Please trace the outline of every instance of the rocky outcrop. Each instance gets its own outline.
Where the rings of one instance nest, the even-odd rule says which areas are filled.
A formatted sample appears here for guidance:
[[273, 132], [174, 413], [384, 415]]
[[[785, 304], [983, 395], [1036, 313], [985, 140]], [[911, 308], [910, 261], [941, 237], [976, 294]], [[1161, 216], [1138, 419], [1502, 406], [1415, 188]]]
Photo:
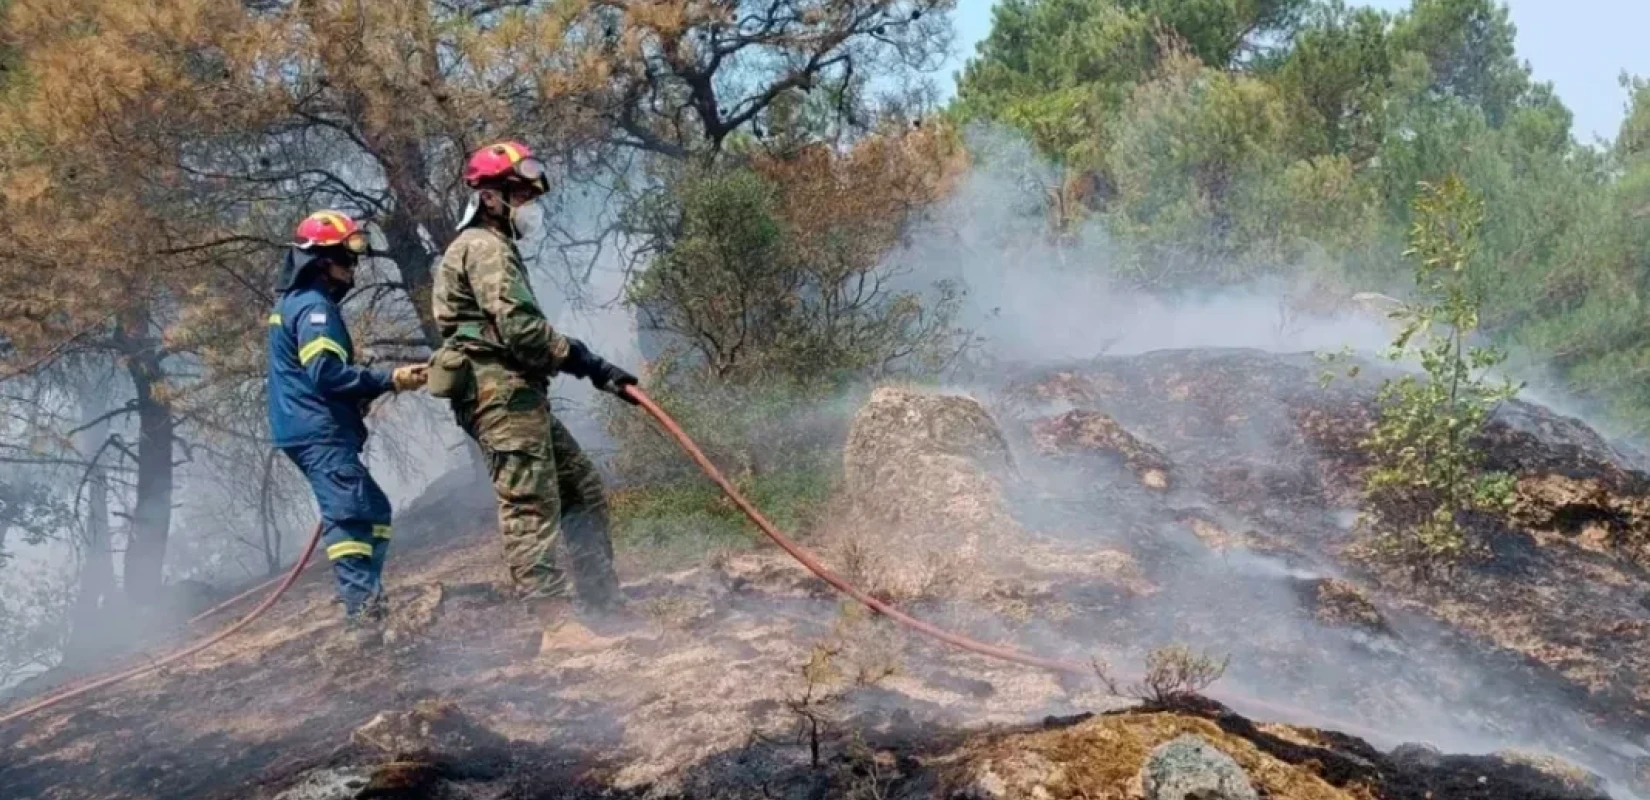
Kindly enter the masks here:
[[985, 566], [1024, 534], [1008, 510], [1004, 487], [1018, 477], [1013, 458], [996, 422], [976, 400], [965, 396], [927, 394], [885, 387], [876, 391], [853, 420], [844, 455], [844, 481], [850, 513], [841, 523], [840, 556], [848, 571], [872, 592], [890, 599], [915, 599], [934, 595], [967, 596], [983, 592]]
[[425, 700], [406, 711], [381, 712], [353, 732], [351, 742], [375, 754], [381, 759], [373, 768], [368, 789], [384, 794], [424, 790], [447, 778], [482, 778], [502, 775], [514, 762], [512, 743], [502, 736], [474, 722], [453, 701]]
[[1607, 793], [1607, 783], [1602, 777], [1591, 771], [1553, 755], [1519, 750], [1505, 750], [1494, 753], [1492, 757], [1506, 764], [1527, 766], [1553, 781], [1566, 792], [1577, 794], [1589, 794], [1602, 795]]
[[1319, 621], [1328, 625], [1349, 627], [1378, 635], [1392, 635], [1387, 619], [1362, 590], [1347, 581], [1331, 578], [1293, 579], [1292, 584], [1303, 605]]
[[1031, 425], [1033, 440], [1044, 455], [1063, 457], [1098, 455], [1112, 459], [1126, 466], [1146, 488], [1158, 490], [1169, 489], [1169, 462], [1157, 449], [1140, 441], [1107, 415], [1090, 409], [1077, 409], [1051, 418], [1034, 421]]
[[944, 757], [942, 783], [950, 798], [971, 800], [1125, 798], [1233, 800], [1262, 797], [1278, 800], [1574, 800], [1607, 800], [1607, 796], [1588, 772], [1555, 757], [1542, 755], [1447, 756], [1426, 748], [1429, 757], [1419, 758], [1404, 750], [1387, 756], [1361, 740], [1317, 730], [1272, 724], [1261, 726], [1220, 707], [1201, 710], [1132, 711], [1093, 717], [1056, 729], [985, 736]]
[[[999, 613], [1015, 614], [1020, 604], [1014, 599], [1029, 583], [1080, 581], [1128, 596], [1146, 596], [1155, 590], [1131, 555], [1120, 549], [1088, 543], [1076, 546], [1036, 534], [1022, 523], [1016, 501], [1027, 484], [999, 424], [978, 400], [967, 396], [884, 388], [876, 391], [854, 419], [844, 454], [845, 514], [827, 523], [836, 561], [858, 586], [892, 601], [968, 600]], [[1168, 483], [1160, 455], [1101, 418], [1076, 417], [1069, 429], [1080, 439], [1071, 451], [1114, 446], [1127, 462], [1142, 467], [1142, 483], [1160, 488]], [[1051, 436], [1050, 443], [1066, 441], [1062, 436]]]
[[[1253, 681], [1314, 674], [1346, 652], [1360, 653], [1357, 670], [1387, 671], [1382, 681], [1344, 680], [1339, 694], [1377, 718], [1402, 718], [1429, 703], [1458, 703], [1454, 718], [1477, 721], [1482, 715], [1555, 747], [1585, 747], [1592, 734], [1570, 737], [1565, 731], [1612, 730], [1634, 738], [1650, 730], [1650, 616], [1650, 549], [1650, 475], [1585, 424], [1530, 402], [1505, 404], [1477, 442], [1486, 454], [1486, 467], [1516, 476], [1515, 500], [1507, 514], [1470, 520], [1490, 557], [1461, 567], [1446, 581], [1422, 581], [1361, 558], [1354, 519], [1362, 504], [1361, 477], [1367, 463], [1360, 444], [1375, 418], [1374, 394], [1386, 371], [1367, 364], [1359, 377], [1320, 384], [1322, 368], [1311, 356], [1210, 349], [1154, 352], [1026, 373], [1005, 389], [1001, 416], [1035, 429], [1041, 420], [1101, 415], [1137, 441], [1152, 443], [1174, 477], [1171, 497], [1161, 503], [1113, 492], [1086, 507], [1097, 539], [1126, 524], [1131, 551], [1145, 567], [1146, 578], [1166, 588], [1151, 600], [1171, 607], [1178, 638], [1217, 640], [1223, 631], [1244, 631], [1230, 642], [1235, 671]], [[1269, 581], [1324, 626], [1310, 636], [1278, 620]], [[1161, 626], [1114, 626], [1108, 637], [1160, 636]], [[1075, 446], [1073, 441], [1050, 448], [1033, 433], [1029, 444], [1040, 451]], [[1542, 721], [1553, 713], [1569, 715], [1564, 726]], [[1608, 747], [1590, 750], [1602, 760], [1615, 759]], [[1313, 576], [1346, 575], [1346, 584]]]
[[1577, 477], [1555, 472], [1520, 476], [1517, 482], [1509, 517], [1518, 527], [1564, 538], [1578, 547], [1608, 556], [1620, 556], [1641, 567], [1650, 567], [1650, 486], [1600, 477]]
[[[958, 522], [966, 524], [990, 520], [995, 510], [987, 502], [1001, 495], [994, 483], [1014, 477], [1016, 471], [1012, 455], [995, 420], [978, 401], [962, 395], [932, 394], [893, 388], [877, 389], [852, 422], [844, 454], [846, 488], [860, 508], [875, 519], [893, 524], [938, 526]], [[938, 522], [922, 512], [934, 512], [944, 518]]]
[[[1277, 800], [1350, 800], [1354, 796], [1340, 791], [1314, 772], [1268, 753], [1252, 742], [1228, 733], [1213, 721], [1197, 716], [1169, 713], [1130, 713], [1095, 717], [1071, 726], [1054, 730], [987, 738], [965, 747], [959, 764], [950, 770], [951, 797], [987, 800], [1110, 798], [1173, 796], [1148, 794], [1148, 786], [1162, 793], [1212, 782], [1215, 786], [1249, 787], [1252, 798], [1256, 789]], [[1188, 758], [1192, 743], [1216, 752]]]

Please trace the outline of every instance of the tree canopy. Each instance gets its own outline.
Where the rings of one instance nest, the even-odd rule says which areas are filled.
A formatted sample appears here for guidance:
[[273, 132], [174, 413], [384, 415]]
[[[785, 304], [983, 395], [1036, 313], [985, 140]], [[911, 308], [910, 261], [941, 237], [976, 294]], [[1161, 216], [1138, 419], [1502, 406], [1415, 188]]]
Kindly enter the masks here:
[[1210, 0], [1158, 4], [1141, 0], [1016, 0], [997, 4], [991, 31], [959, 77], [956, 118], [1012, 126], [1066, 171], [1068, 181], [1091, 187], [1082, 208], [1126, 249], [1112, 271], [1142, 287], [1167, 290], [1305, 273], [1352, 290], [1403, 291], [1401, 248], [1417, 186], [1456, 174], [1484, 199], [1488, 211], [1475, 270], [1486, 335], [1513, 349], [1523, 361], [1552, 369], [1565, 387], [1611, 410], [1627, 430], [1643, 433], [1650, 420], [1640, 308], [1646, 287], [1644, 201], [1647, 93], [1641, 79], [1623, 77], [1630, 104], [1620, 134], [1607, 149], [1575, 141], [1570, 111], [1516, 56], [1516, 30], [1500, 0], [1415, 0], [1403, 11], [1388, 13], [1333, 0], [1275, 3]]
[[[907, 103], [884, 103], [875, 80], [913, 90], [915, 77], [939, 66], [949, 40], [948, 0], [676, 0], [437, 0], [111, 3], [100, 0], [5, 0], [0, 28], [0, 379], [9, 383], [0, 463], [46, 471], [75, 523], [58, 538], [83, 552], [124, 554], [118, 581], [137, 607], [161, 601], [174, 513], [192, 465], [208, 460], [265, 463], [269, 445], [263, 419], [263, 340], [282, 248], [298, 219], [318, 208], [340, 209], [367, 223], [375, 251], [346, 307], [362, 351], [416, 359], [439, 340], [427, 302], [434, 261], [452, 236], [469, 191], [460, 182], [463, 158], [476, 146], [505, 136], [529, 142], [556, 170], [558, 215], [544, 239], [527, 243], [538, 276], [571, 278], [617, 247], [662, 320], [699, 301], [695, 296], [649, 293], [694, 247], [674, 230], [630, 230], [641, 212], [687, 190], [687, 174], [727, 183], [733, 176], [816, 171], [815, 187], [836, 197], [876, 197], [836, 185], [837, 177], [863, 187], [885, 176], [861, 167], [875, 146], [837, 156], [874, 132], [901, 154]], [[871, 273], [891, 234], [842, 248], [823, 228], [791, 224], [786, 257], [780, 286], [838, 297], [849, 281]], [[876, 285], [860, 298], [872, 315], [830, 312], [842, 335], [900, 337], [916, 306]], [[4, 530], [32, 532], [51, 523], [25, 483], [0, 475], [6, 503]], [[261, 473], [264, 489], [236, 488], [267, 499], [273, 470], [248, 463], [230, 477]], [[780, 192], [773, 213], [808, 213], [800, 194]], [[641, 233], [669, 257], [625, 243]], [[817, 321], [806, 316], [783, 324], [788, 330]], [[98, 532], [114, 517], [114, 541]], [[104, 376], [89, 395], [87, 376]]]

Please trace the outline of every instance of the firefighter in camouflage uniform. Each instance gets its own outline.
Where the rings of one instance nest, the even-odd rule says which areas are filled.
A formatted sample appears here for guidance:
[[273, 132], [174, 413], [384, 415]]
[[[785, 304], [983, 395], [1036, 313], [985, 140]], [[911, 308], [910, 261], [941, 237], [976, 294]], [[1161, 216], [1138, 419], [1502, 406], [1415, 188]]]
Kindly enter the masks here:
[[442, 256], [434, 277], [433, 314], [444, 341], [430, 362], [429, 392], [449, 399], [459, 425], [478, 442], [486, 458], [497, 497], [506, 564], [518, 594], [534, 606], [545, 627], [541, 650], [576, 646], [591, 633], [574, 619], [566, 574], [555, 549], [564, 531], [579, 599], [600, 617], [618, 611], [619, 589], [613, 566], [606, 497], [598, 471], [565, 427], [552, 416], [548, 400], [548, 381], [559, 372], [589, 380], [596, 388], [626, 398], [622, 388], [636, 383], [636, 377], [592, 354], [584, 344], [557, 331], [545, 317], [532, 291], [516, 242], [532, 232], [543, 212], [538, 200], [548, 189], [544, 166], [525, 145], [505, 141], [482, 148], [470, 156], [463, 178], [473, 191], [455, 239]]

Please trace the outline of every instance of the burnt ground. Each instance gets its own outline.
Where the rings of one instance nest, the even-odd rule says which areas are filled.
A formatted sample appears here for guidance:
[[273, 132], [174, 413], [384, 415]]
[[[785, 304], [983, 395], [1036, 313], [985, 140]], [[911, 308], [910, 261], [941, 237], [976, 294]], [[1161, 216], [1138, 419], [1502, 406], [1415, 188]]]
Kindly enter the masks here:
[[[508, 783], [519, 796], [560, 796], [568, 785], [599, 787], [601, 792], [659, 791], [757, 774], [750, 759], [779, 768], [809, 761], [808, 747], [792, 744], [798, 716], [785, 705], [808, 691], [800, 671], [816, 644], [852, 640], [817, 691], [828, 698], [809, 712], [853, 720], [827, 726], [826, 750], [836, 752], [847, 733], [931, 743], [984, 724], [1014, 724], [1045, 713], [1106, 706], [1104, 695], [1072, 696], [1052, 677], [939, 651], [923, 643], [878, 635], [878, 624], [842, 613], [828, 587], [770, 552], [740, 553], [672, 572], [637, 575], [621, 562], [627, 596], [646, 624], [615, 634], [604, 649], [537, 659], [538, 627], [494, 585], [502, 576], [486, 487], [448, 488], [402, 514], [389, 577], [400, 639], [385, 657], [362, 660], [334, 652], [341, 628], [326, 576], [312, 572], [266, 616], [241, 635], [177, 668], [55, 708], [0, 731], [0, 785], [4, 798], [271, 798], [317, 770], [376, 761], [351, 734], [377, 716], [431, 701], [449, 702], [511, 744], [514, 760], [487, 781]], [[850, 685], [861, 664], [896, 664], [898, 672], [863, 688]]]
[[[1008, 488], [1024, 537], [984, 592], [963, 602], [923, 601], [914, 611], [983, 638], [1051, 655], [1135, 668], [1150, 648], [1177, 641], [1232, 656], [1231, 669], [1211, 693], [1249, 717], [1353, 731], [1371, 743], [1266, 724], [1203, 708], [1027, 727], [1027, 722], [1121, 707], [1098, 683], [1033, 672], [917, 642], [842, 608], [825, 585], [766, 547], [662, 570], [620, 557], [627, 597], [644, 621], [593, 650], [535, 658], [536, 623], [494, 586], [503, 577], [487, 491], [454, 478], [399, 514], [390, 574], [398, 638], [384, 655], [362, 660], [342, 653], [329, 580], [313, 570], [263, 621], [187, 664], [49, 711], [0, 731], [0, 794], [7, 798], [332, 798], [396, 781], [391, 763], [412, 764], [413, 796], [492, 797], [931, 797], [958, 791], [986, 760], [1047, 747], [1045, 761], [1093, 761], [1096, 741], [1131, 740], [1112, 771], [1138, 770], [1138, 750], [1188, 726], [1254, 750], [1255, 768], [1282, 781], [1269, 797], [1593, 797], [1544, 783], [1539, 770], [1491, 758], [1382, 755], [1408, 739], [1476, 753], [1514, 746], [1553, 753], [1611, 777], [1621, 798], [1644, 753], [1643, 624], [1650, 624], [1639, 544], [1650, 541], [1634, 500], [1646, 484], [1580, 424], [1522, 405], [1490, 436], [1497, 462], [1522, 469], [1525, 502], [1496, 538], [1496, 557], [1437, 587], [1367, 568], [1349, 554], [1347, 513], [1355, 499], [1355, 435], [1367, 418], [1367, 386], [1318, 390], [1313, 362], [1241, 351], [1189, 351], [1110, 359], [1026, 376], [987, 402], [1009, 439], [1023, 480]], [[455, 745], [387, 745], [373, 730], [436, 707], [462, 729]], [[1082, 781], [1031, 777], [1050, 797], [1113, 797]], [[822, 729], [817, 766], [805, 733], [811, 720]]]
[[[1524, 402], [1509, 403], [1483, 437], [1489, 467], [1518, 475], [1517, 504], [1510, 516], [1477, 523], [1492, 553], [1443, 580], [1425, 581], [1374, 565], [1358, 554], [1351, 520], [1358, 508], [1359, 438], [1370, 423], [1377, 370], [1322, 388], [1316, 359], [1240, 350], [1188, 350], [1109, 358], [1024, 375], [992, 400], [998, 417], [1026, 448], [1053, 452], [1055, 462], [1028, 466], [1023, 506], [1042, 516], [1037, 527], [1073, 542], [1110, 543], [1126, 548], [1163, 592], [1107, 620], [1103, 641], [1222, 643], [1235, 655], [1230, 680], [1275, 691], [1281, 685], [1302, 706], [1334, 710], [1384, 731], [1476, 749], [1516, 740], [1606, 765], [1618, 775], [1636, 773], [1648, 732], [1650, 581], [1643, 552], [1650, 535], [1650, 480], [1585, 424]], [[1093, 413], [1131, 437], [1123, 444], [1091, 435], [1096, 447], [1071, 447], [1070, 419]], [[1348, 619], [1314, 606], [1303, 586], [1347, 586], [1363, 606]], [[1140, 463], [1168, 462], [1166, 487], [1153, 489]], [[1046, 441], [1049, 430], [1067, 431], [1064, 448]], [[1300, 611], [1321, 624], [1301, 626]]]

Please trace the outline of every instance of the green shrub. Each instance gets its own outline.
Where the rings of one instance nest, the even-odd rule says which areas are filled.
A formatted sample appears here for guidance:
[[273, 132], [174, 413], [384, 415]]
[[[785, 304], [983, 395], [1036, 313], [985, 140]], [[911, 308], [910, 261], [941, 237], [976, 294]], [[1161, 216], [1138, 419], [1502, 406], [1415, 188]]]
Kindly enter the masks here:
[[1469, 268], [1474, 262], [1478, 230], [1484, 218], [1483, 204], [1453, 175], [1439, 184], [1425, 184], [1416, 201], [1408, 255], [1415, 264], [1416, 299], [1390, 315], [1404, 325], [1387, 353], [1391, 361], [1417, 360], [1424, 373], [1385, 380], [1377, 396], [1378, 418], [1361, 445], [1372, 461], [1365, 475], [1363, 526], [1373, 534], [1374, 554], [1397, 561], [1422, 575], [1448, 571], [1464, 558], [1481, 549], [1461, 522], [1466, 512], [1499, 510], [1511, 499], [1512, 477], [1482, 470], [1483, 455], [1475, 439], [1501, 403], [1514, 397], [1521, 386], [1487, 374], [1506, 359], [1500, 351], [1470, 344], [1479, 324], [1479, 300], [1471, 290]]
[[[615, 491], [612, 500], [616, 547], [633, 553], [649, 564], [673, 565], [721, 551], [745, 548], [764, 540], [757, 528], [706, 478], [638, 486]], [[785, 532], [798, 535], [812, 528], [824, 513], [837, 481], [836, 473], [821, 470], [793, 469], [737, 480], [738, 488]]]

